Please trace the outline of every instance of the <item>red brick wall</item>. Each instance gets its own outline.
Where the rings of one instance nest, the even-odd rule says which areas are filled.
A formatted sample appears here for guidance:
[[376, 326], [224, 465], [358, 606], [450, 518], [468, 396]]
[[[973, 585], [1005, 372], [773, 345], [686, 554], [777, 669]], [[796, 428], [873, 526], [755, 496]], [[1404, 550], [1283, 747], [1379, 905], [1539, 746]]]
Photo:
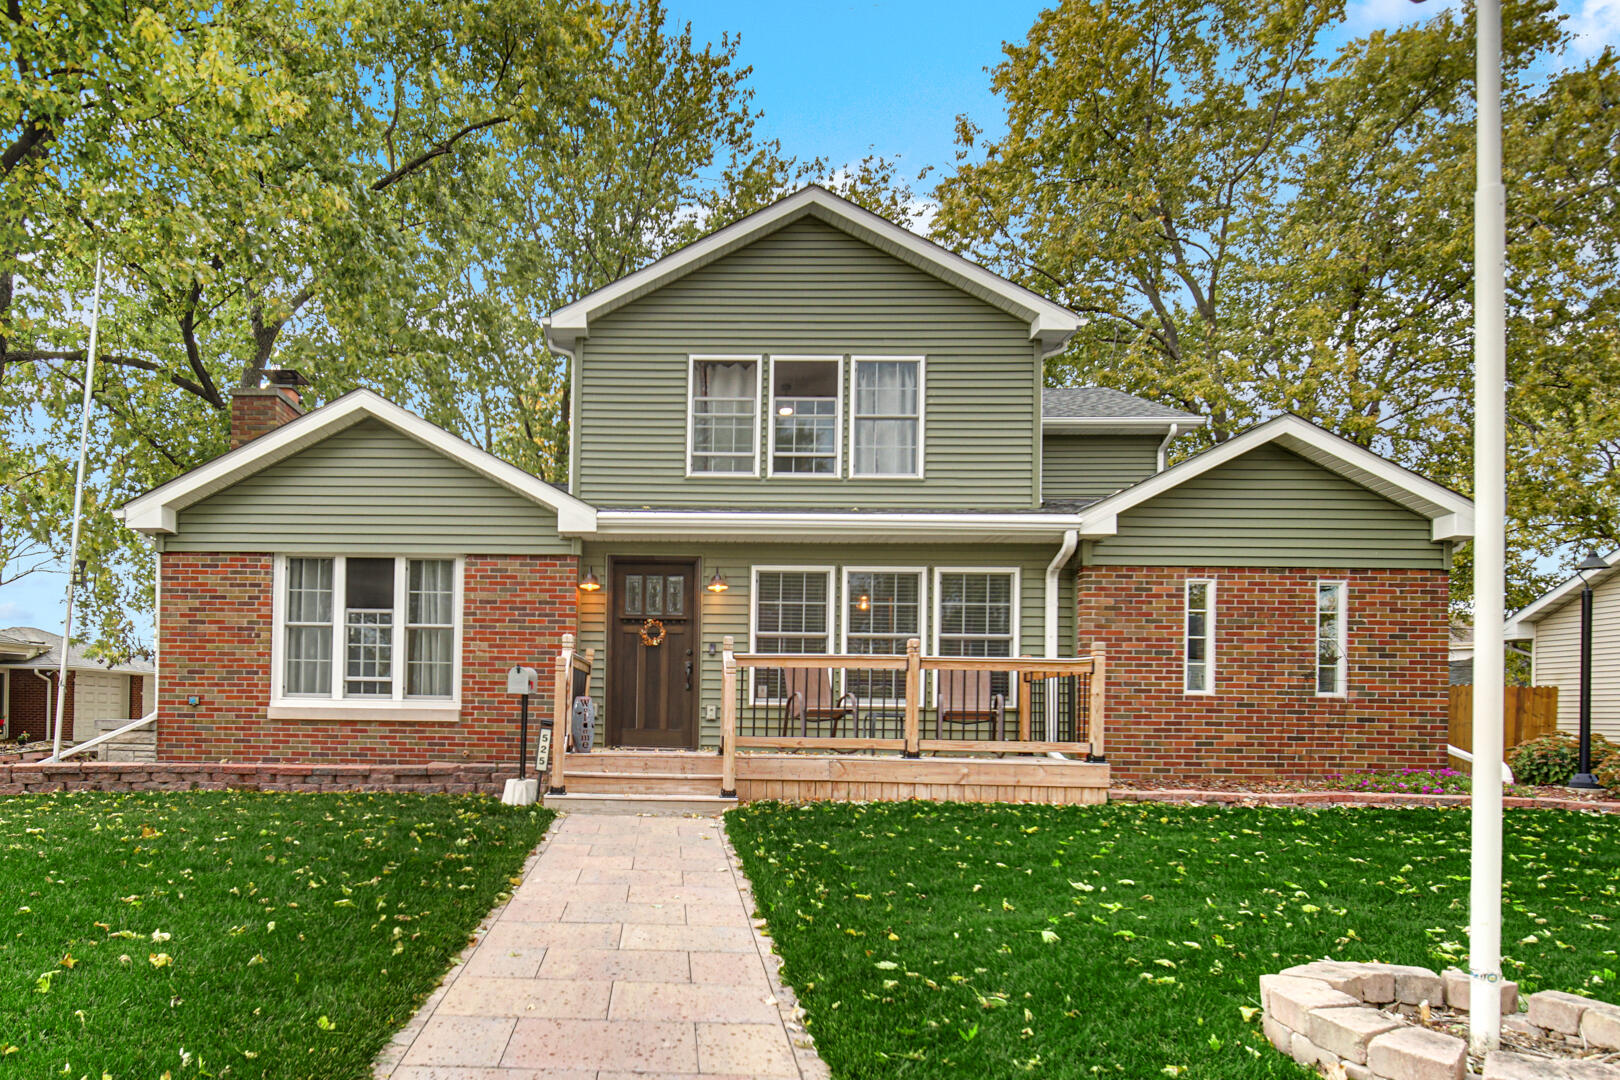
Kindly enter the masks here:
[[[1078, 628], [1083, 650], [1095, 641], [1107, 648], [1105, 745], [1113, 779], [1127, 781], [1224, 778], [1257, 780], [1310, 777], [1372, 767], [1443, 767], [1447, 724], [1447, 575], [1442, 571], [1086, 567], [1080, 573]], [[1182, 693], [1183, 584], [1189, 578], [1216, 579], [1216, 693], [1208, 696]], [[1315, 696], [1315, 587], [1318, 579], [1348, 582], [1348, 695], [1342, 699]]]
[[[26, 731], [32, 741], [49, 740], [54, 735], [47, 719], [55, 711], [57, 672], [53, 670], [45, 672], [49, 682], [41, 680], [34, 672], [40, 669], [14, 668], [9, 671], [10, 695], [8, 737], [14, 738]], [[71, 741], [74, 712], [73, 700], [75, 673], [70, 671], [68, 675], [68, 692], [65, 708], [66, 722], [63, 729], [64, 739]]]
[[[514, 762], [516, 753], [516, 700], [505, 693], [505, 670], [516, 661], [550, 671], [564, 632], [576, 631], [577, 559], [573, 556], [468, 556], [465, 560], [462, 643], [462, 701], [460, 722], [367, 721], [334, 717], [321, 720], [268, 720], [272, 634], [272, 557], [265, 554], [165, 554], [163, 558], [159, 638], [163, 672], [159, 691], [158, 756], [165, 761], [427, 762], [431, 761]], [[531, 721], [551, 708], [549, 692], [531, 701]]]
[[236, 391], [232, 394], [230, 405], [230, 426], [231, 446], [233, 450], [248, 442], [281, 426], [303, 414], [294, 391], [280, 388], [260, 388]]
[[138, 719], [144, 716], [144, 693], [145, 681], [144, 677], [137, 675], [127, 676], [129, 685], [128, 696], [128, 713], [127, 718], [131, 720]]

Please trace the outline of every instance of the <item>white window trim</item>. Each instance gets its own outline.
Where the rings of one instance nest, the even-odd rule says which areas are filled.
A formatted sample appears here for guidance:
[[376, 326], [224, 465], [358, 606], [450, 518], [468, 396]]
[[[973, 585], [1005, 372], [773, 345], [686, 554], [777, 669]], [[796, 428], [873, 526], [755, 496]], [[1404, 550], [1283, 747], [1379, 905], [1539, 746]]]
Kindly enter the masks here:
[[[843, 604], [840, 609], [840, 640], [839, 651], [841, 655], [849, 655], [849, 622], [847, 608], [849, 594], [849, 578], [852, 573], [900, 573], [917, 575], [919, 588], [918, 607], [919, 629], [915, 636], [925, 645], [928, 641], [929, 620], [928, 567], [922, 566], [857, 565], [841, 567], [841, 600]], [[867, 654], [853, 654], [858, 658]]]
[[[774, 355], [770, 355], [771, 375], [766, 422], [769, 434], [765, 465], [767, 478], [822, 481], [843, 479], [844, 471], [843, 450], [844, 446], [845, 358], [843, 354], [792, 354]], [[838, 411], [834, 421], [835, 444], [834, 451], [834, 471], [825, 474], [777, 473], [775, 469], [777, 401], [774, 368], [778, 362], [820, 362], [836, 364], [836, 392], [834, 398]]]
[[[1316, 623], [1312, 670], [1312, 681], [1315, 696], [1325, 698], [1345, 698], [1348, 694], [1348, 622], [1349, 594], [1348, 583], [1341, 579], [1318, 579], [1312, 591], [1313, 618]], [[1337, 692], [1325, 692], [1320, 689], [1320, 651], [1321, 637], [1320, 614], [1320, 589], [1325, 586], [1337, 587], [1339, 598], [1338, 612], [1339, 652], [1337, 667]]]
[[[993, 574], [1010, 575], [1012, 584], [1010, 620], [1011, 637], [1009, 659], [1021, 656], [1020, 628], [1023, 601], [1021, 568], [1016, 566], [936, 566], [933, 571], [933, 636], [930, 643], [933, 656], [941, 656], [942, 599], [941, 576], [948, 573], [989, 575]], [[1007, 704], [1016, 703], [1018, 678], [1012, 675], [1009, 679]], [[937, 705], [939, 673], [935, 671], [931, 690], [933, 702]]]
[[[760, 354], [689, 354], [687, 366], [685, 477], [689, 478], [716, 479], [747, 477], [759, 478], [760, 473], [761, 438], [760, 433], [760, 402], [763, 392], [763, 379], [764, 357]], [[695, 366], [697, 362], [750, 362], [754, 364], [756, 377], [753, 404], [752, 446], [753, 466], [751, 471], [738, 473], [708, 472], [696, 472], [692, 469], [695, 422]]]
[[[268, 719], [305, 720], [327, 719], [339, 715], [346, 719], [367, 720], [410, 719], [414, 721], [455, 721], [460, 719], [462, 674], [465, 557], [430, 554], [395, 555], [356, 555], [302, 552], [276, 555], [273, 560], [271, 695], [267, 710]], [[346, 582], [346, 559], [351, 558], [393, 558], [395, 563], [394, 601], [397, 618], [391, 697], [343, 697], [345, 655], [342, 611]], [[447, 698], [405, 698], [407, 644], [405, 630], [408, 564], [411, 559], [453, 560], [454, 604], [452, 663], [452, 695]], [[293, 558], [333, 559], [332, 674], [330, 696], [285, 694], [284, 688], [286, 591], [286, 560]]]
[[[749, 606], [749, 651], [757, 654], [759, 577], [760, 573], [823, 573], [827, 580], [827, 620], [825, 632], [829, 654], [834, 650], [836, 615], [839, 600], [836, 588], [836, 567], [831, 565], [791, 565], [764, 564], [751, 566]], [[753, 704], [779, 703], [774, 699], [759, 700], [755, 698], [755, 674], [758, 669], [749, 668], [748, 701]]]
[[[1182, 691], [1185, 695], [1212, 696], [1216, 693], [1217, 655], [1216, 646], [1217, 578], [1189, 578], [1184, 581], [1182, 603], [1179, 616], [1178, 628]], [[1190, 609], [1190, 587], [1199, 584], [1207, 586], [1205, 621], [1205, 689], [1192, 689], [1188, 687], [1187, 668], [1189, 662], [1187, 654], [1187, 616]]]
[[[852, 479], [925, 479], [926, 443], [926, 357], [922, 355], [852, 354], [850, 358], [848, 425], [848, 476]], [[855, 429], [857, 418], [857, 370], [859, 362], [914, 361], [918, 366], [917, 407], [917, 467], [914, 473], [861, 473], [856, 470], [857, 448]]]

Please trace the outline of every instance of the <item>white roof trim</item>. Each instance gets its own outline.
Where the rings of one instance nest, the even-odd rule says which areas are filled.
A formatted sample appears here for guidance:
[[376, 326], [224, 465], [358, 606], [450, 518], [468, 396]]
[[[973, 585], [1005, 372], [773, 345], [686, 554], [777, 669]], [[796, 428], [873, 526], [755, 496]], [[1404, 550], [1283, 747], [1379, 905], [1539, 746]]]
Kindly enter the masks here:
[[[1582, 591], [1583, 585], [1580, 575], [1576, 574], [1548, 591], [1514, 614], [1507, 624], [1505, 635], [1508, 639], [1529, 639], [1535, 636], [1534, 626], [1542, 619], [1553, 613]], [[1592, 585], [1596, 587], [1613, 575], [1616, 567], [1620, 565], [1620, 550], [1602, 557], [1609, 569], [1592, 573]]]
[[1078, 524], [1080, 515], [1057, 513], [846, 513], [809, 511], [603, 510], [598, 513], [596, 537], [618, 539], [708, 538], [717, 540], [788, 539], [819, 539], [857, 541], [906, 540], [928, 542], [1043, 540], [1058, 538]]
[[1115, 536], [1118, 515], [1213, 468], [1226, 463], [1259, 446], [1273, 442], [1431, 520], [1433, 541], [1463, 540], [1473, 536], [1473, 507], [1469, 499], [1294, 415], [1283, 415], [1249, 430], [1217, 446], [1184, 461], [1081, 511], [1083, 537]]
[[1043, 357], [1059, 351], [1080, 326], [1080, 318], [1073, 312], [819, 186], [810, 185], [553, 312], [546, 324], [548, 343], [560, 352], [569, 353], [588, 332], [591, 318], [605, 314], [715, 260], [800, 217], [812, 215], [1029, 323], [1029, 338], [1039, 343]]
[[131, 528], [147, 535], [178, 532], [178, 512], [365, 419], [375, 419], [518, 494], [557, 512], [559, 532], [589, 532], [595, 528], [596, 511], [589, 505], [368, 390], [360, 388], [341, 397], [126, 503], [115, 515]]

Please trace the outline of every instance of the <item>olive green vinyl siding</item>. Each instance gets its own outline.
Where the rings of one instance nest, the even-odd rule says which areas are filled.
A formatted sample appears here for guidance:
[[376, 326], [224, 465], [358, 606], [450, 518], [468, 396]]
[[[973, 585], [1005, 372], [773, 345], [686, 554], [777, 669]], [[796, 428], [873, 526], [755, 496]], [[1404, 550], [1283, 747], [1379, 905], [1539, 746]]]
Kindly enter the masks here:
[[553, 554], [577, 551], [577, 542], [558, 538], [555, 512], [513, 492], [376, 420], [364, 420], [180, 512], [178, 534], [163, 539], [167, 551], [263, 551], [344, 554], [388, 553], [409, 554]]
[[1274, 445], [1264, 445], [1119, 515], [1117, 536], [1086, 544], [1085, 559], [1091, 565], [1237, 566], [1446, 569], [1446, 545], [1432, 541], [1430, 521], [1345, 478]]
[[[737, 509], [772, 507], [1028, 509], [1037, 504], [1038, 372], [1027, 324], [820, 221], [806, 217], [594, 321], [578, 355], [576, 398], [576, 495], [598, 507], [722, 506]], [[924, 476], [921, 480], [848, 478], [850, 354], [915, 355], [925, 357]], [[688, 359], [689, 354], [764, 355], [758, 476], [686, 477]], [[768, 477], [770, 358], [772, 354], [844, 355], [840, 478]]]
[[1157, 472], [1158, 449], [1163, 439], [1155, 436], [1061, 434], [1049, 433], [1043, 437], [1042, 492], [1044, 501], [1078, 501], [1104, 498]]
[[[1039, 655], [1044, 652], [1044, 599], [1045, 567], [1056, 553], [1056, 547], [933, 545], [861, 545], [857, 546], [734, 544], [683, 547], [672, 544], [607, 544], [586, 542], [581, 560], [581, 575], [593, 569], [604, 584], [609, 583], [608, 557], [650, 556], [665, 558], [691, 557], [700, 560], [699, 582], [706, 582], [718, 568], [730, 587], [720, 594], [699, 589], [701, 642], [696, 659], [700, 680], [700, 737], [703, 746], [718, 746], [719, 724], [707, 717], [708, 706], [719, 712], [722, 678], [720, 652], [725, 635], [734, 635], [738, 652], [749, 649], [752, 567], [833, 567], [834, 594], [832, 651], [839, 652], [843, 622], [842, 599], [842, 568], [924, 568], [926, 572], [926, 653], [933, 653], [934, 611], [933, 568], [1018, 568], [1020, 584], [1018, 647], [1020, 654]], [[604, 680], [610, 668], [604, 646], [608, 588], [597, 593], [579, 593], [578, 624], [579, 649], [595, 648], [591, 693], [600, 708], [605, 703]], [[1075, 575], [1072, 568], [1060, 575], [1060, 653], [1074, 656]]]

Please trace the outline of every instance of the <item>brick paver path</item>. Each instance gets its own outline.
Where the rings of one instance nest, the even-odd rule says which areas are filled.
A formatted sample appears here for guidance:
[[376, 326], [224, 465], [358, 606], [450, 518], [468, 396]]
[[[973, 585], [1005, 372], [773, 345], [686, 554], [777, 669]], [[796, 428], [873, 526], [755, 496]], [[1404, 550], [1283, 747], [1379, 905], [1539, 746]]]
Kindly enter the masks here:
[[741, 875], [722, 843], [719, 819], [573, 814], [559, 821], [516, 894], [470, 954], [398, 1038], [377, 1072], [394, 1080], [620, 1080], [685, 1077], [792, 1078], [824, 1074], [824, 1065], [801, 1072], [739, 886]]

